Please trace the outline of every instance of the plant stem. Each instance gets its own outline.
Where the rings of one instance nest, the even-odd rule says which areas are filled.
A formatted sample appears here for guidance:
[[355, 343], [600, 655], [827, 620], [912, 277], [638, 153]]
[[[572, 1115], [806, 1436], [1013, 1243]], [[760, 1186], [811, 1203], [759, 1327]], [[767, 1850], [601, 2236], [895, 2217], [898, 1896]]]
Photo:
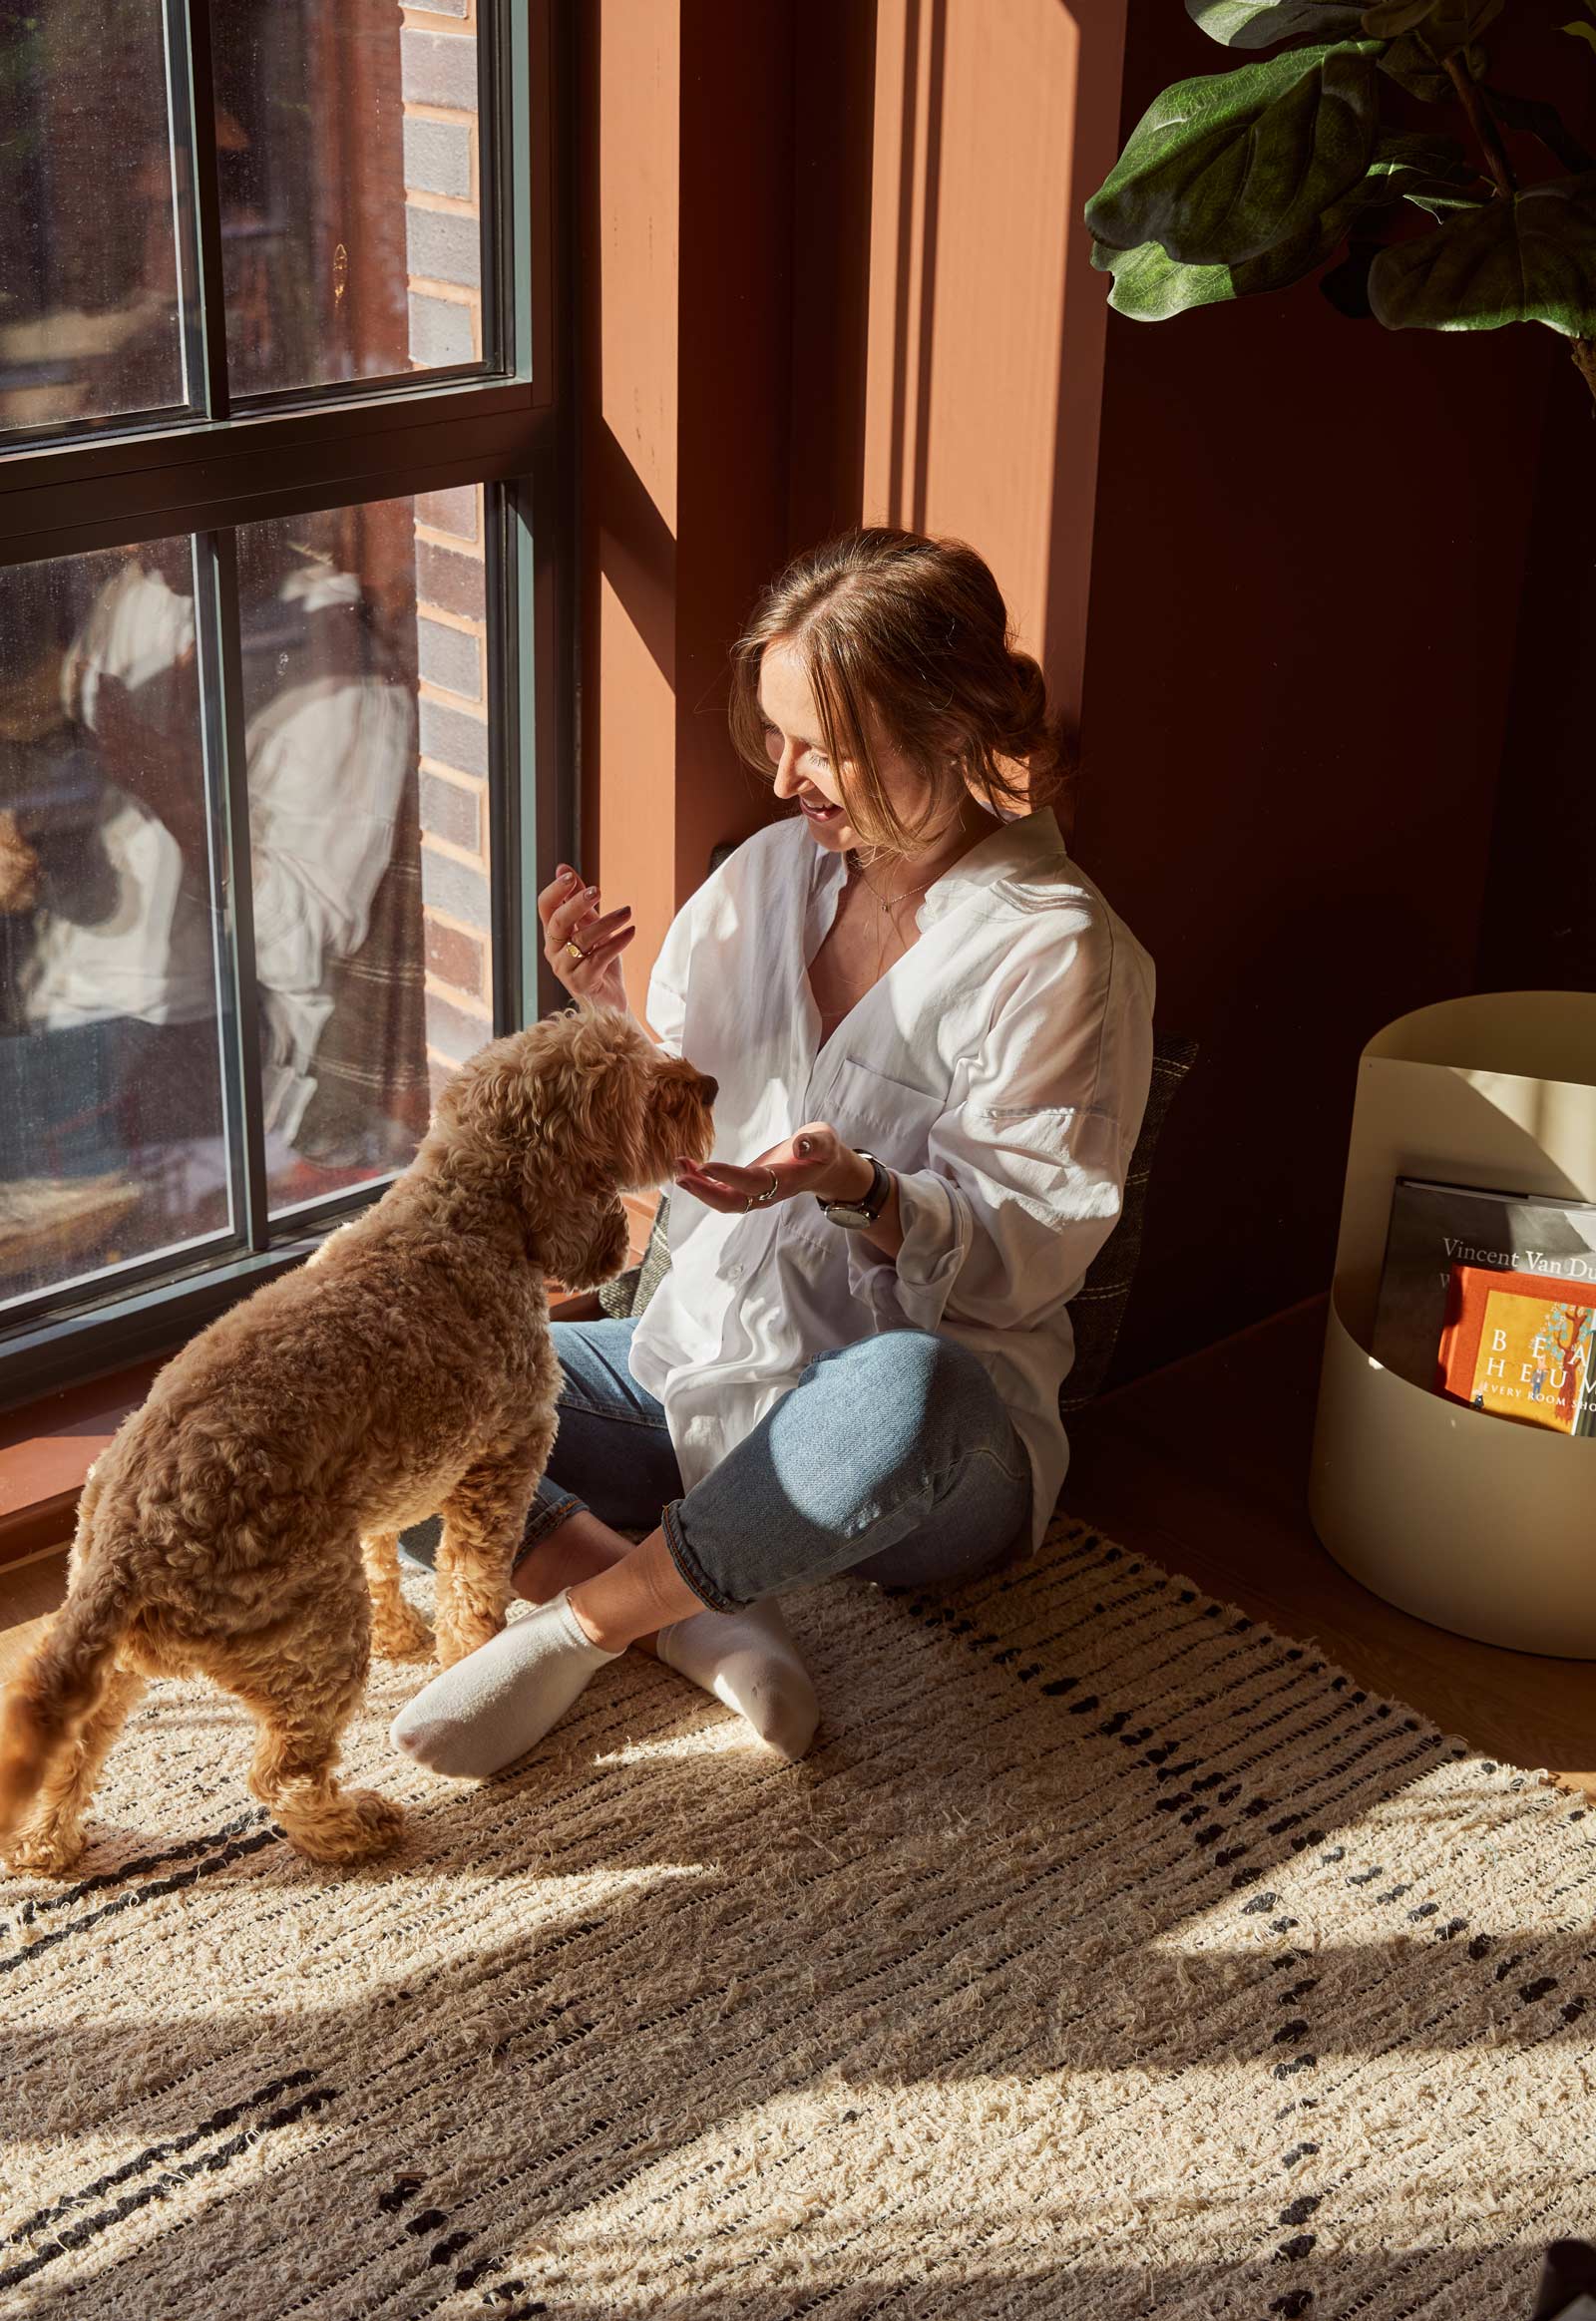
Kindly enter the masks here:
[[1516, 181], [1494, 117], [1481, 91], [1468, 74], [1457, 51], [1445, 58], [1445, 68], [1482, 151], [1491, 177], [1499, 194], [1510, 197], [1516, 190]]

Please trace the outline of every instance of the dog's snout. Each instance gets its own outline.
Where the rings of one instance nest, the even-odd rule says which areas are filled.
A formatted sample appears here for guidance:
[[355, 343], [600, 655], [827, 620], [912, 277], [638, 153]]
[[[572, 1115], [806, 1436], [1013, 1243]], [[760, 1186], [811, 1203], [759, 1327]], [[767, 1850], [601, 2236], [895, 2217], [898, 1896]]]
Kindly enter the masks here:
[[704, 1101], [709, 1104], [713, 1104], [718, 1093], [718, 1081], [711, 1075], [701, 1075], [700, 1089]]

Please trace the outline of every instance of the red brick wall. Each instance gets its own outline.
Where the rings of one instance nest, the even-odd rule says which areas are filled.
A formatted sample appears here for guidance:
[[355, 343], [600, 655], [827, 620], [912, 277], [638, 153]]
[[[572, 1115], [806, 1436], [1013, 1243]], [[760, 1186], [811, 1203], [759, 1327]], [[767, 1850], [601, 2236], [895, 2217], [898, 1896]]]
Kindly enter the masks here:
[[[456, 1066], [492, 1036], [492, 974], [487, 777], [486, 582], [482, 492], [466, 488], [420, 497], [415, 508], [415, 542], [427, 1045], [434, 1094]], [[476, 0], [435, 0], [401, 11], [410, 359], [417, 368], [480, 358], [483, 350]]]

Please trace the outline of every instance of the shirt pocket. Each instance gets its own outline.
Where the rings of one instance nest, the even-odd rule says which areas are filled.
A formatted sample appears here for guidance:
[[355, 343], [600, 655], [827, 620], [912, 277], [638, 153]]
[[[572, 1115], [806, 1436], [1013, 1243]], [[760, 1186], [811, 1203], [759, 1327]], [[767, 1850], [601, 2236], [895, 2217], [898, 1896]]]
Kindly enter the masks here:
[[[925, 1165], [931, 1128], [946, 1108], [946, 1099], [893, 1079], [850, 1058], [838, 1058], [808, 1107], [808, 1115], [830, 1123], [845, 1144], [874, 1153], [889, 1169], [912, 1170]], [[835, 1278], [838, 1298], [847, 1301], [847, 1245], [852, 1236], [831, 1222], [816, 1198], [804, 1197], [780, 1205], [778, 1231], [805, 1272]]]
[[831, 1089], [817, 1116], [828, 1120], [845, 1143], [857, 1150], [865, 1147], [889, 1167], [911, 1171], [925, 1165], [931, 1128], [947, 1107], [946, 1095], [931, 1093], [891, 1078], [850, 1058], [841, 1058], [835, 1066]]

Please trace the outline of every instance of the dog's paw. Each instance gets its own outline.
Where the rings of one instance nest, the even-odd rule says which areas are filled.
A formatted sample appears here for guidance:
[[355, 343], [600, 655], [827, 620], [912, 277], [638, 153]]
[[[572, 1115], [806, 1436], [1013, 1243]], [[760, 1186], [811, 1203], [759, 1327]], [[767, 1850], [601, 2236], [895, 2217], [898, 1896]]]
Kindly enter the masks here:
[[285, 1837], [296, 1852], [316, 1862], [345, 1866], [372, 1858], [389, 1850], [401, 1836], [405, 1819], [404, 1808], [373, 1790], [355, 1789], [340, 1792], [313, 1810], [279, 1814]]
[[58, 1878], [65, 1875], [76, 1865], [84, 1850], [85, 1839], [81, 1826], [75, 1823], [64, 1823], [52, 1815], [20, 1830], [12, 1841], [4, 1857], [5, 1866], [15, 1873], [45, 1878]]
[[396, 1612], [384, 1611], [373, 1615], [371, 1640], [373, 1652], [380, 1658], [404, 1662], [432, 1660], [435, 1647], [433, 1631], [424, 1618], [406, 1603]]
[[503, 1618], [495, 1620], [483, 1615], [469, 1615], [451, 1620], [441, 1617], [436, 1640], [436, 1656], [440, 1669], [447, 1669], [492, 1640], [505, 1625]]

